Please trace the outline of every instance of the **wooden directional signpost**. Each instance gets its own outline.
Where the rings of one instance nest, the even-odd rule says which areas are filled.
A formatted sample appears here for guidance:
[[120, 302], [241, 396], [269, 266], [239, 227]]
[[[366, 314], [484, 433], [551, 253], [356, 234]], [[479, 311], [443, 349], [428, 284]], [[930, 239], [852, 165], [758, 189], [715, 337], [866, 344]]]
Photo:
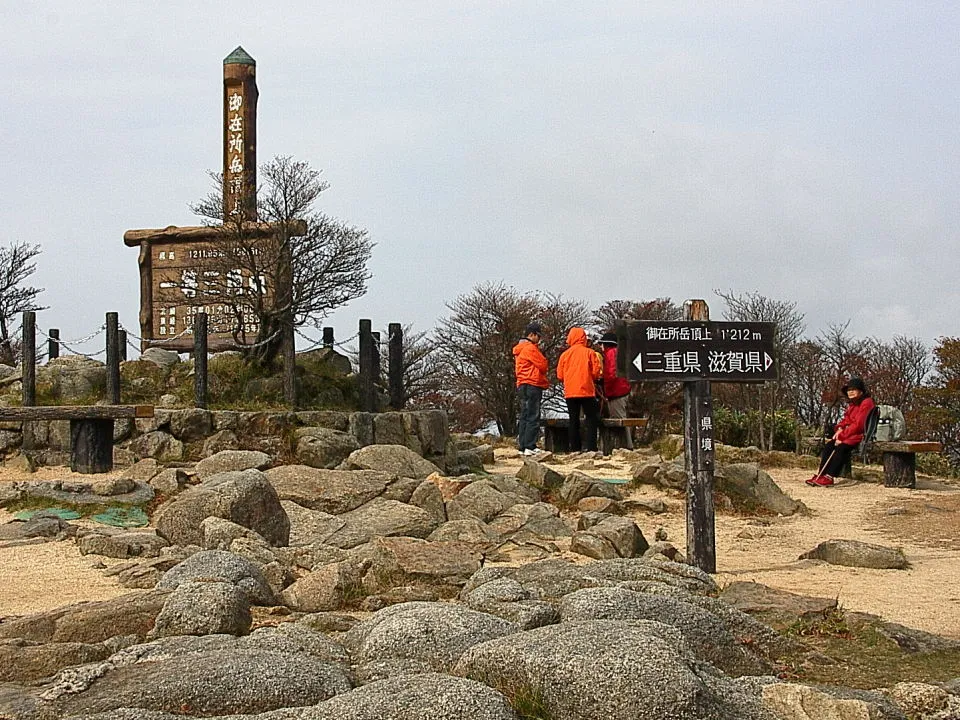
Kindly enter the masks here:
[[689, 300], [684, 307], [684, 321], [629, 321], [618, 324], [618, 373], [634, 381], [679, 381], [684, 383], [684, 428], [685, 462], [688, 477], [687, 496], [687, 558], [705, 572], [716, 573], [715, 516], [713, 493], [714, 451], [711, 382], [741, 382], [758, 383], [778, 378], [774, 347], [775, 323], [710, 322], [708, 305], [702, 300]]

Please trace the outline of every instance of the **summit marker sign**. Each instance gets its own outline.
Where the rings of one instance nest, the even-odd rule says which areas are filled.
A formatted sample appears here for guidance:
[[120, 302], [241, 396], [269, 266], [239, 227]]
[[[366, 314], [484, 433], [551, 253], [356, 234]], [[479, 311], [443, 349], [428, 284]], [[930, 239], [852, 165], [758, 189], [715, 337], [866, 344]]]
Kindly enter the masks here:
[[636, 321], [621, 324], [618, 328], [618, 341], [623, 361], [630, 364], [620, 370], [632, 381], [686, 381], [703, 379], [721, 382], [762, 382], [778, 378], [774, 348], [775, 324], [758, 322], [660, 321]]

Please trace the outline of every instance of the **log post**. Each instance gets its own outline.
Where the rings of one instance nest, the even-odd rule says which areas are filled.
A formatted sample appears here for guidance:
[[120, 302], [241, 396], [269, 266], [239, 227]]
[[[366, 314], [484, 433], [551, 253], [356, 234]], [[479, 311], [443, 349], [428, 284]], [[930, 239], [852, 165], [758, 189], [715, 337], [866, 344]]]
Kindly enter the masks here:
[[48, 334], [48, 354], [47, 352], [48, 361], [59, 358], [60, 342], [59, 344], [60, 336], [59, 329], [51, 328]]
[[24, 311], [22, 319], [22, 406], [36, 406], [36, 313], [32, 311]]
[[325, 348], [333, 348], [335, 343], [334, 338], [334, 327], [322, 327], [322, 343]]
[[[684, 383], [684, 429], [685, 463], [688, 479], [686, 498], [687, 558], [690, 563], [708, 573], [716, 573], [715, 522], [715, 512], [713, 490], [714, 459], [711, 388], [709, 380], [700, 379]], [[704, 300], [689, 300], [684, 305], [684, 321], [709, 321], [709, 308]]]
[[389, 336], [388, 345], [389, 350], [388, 365], [388, 383], [391, 409], [399, 411], [403, 409], [405, 404], [403, 374], [403, 331], [401, 323], [391, 323], [388, 327]]
[[296, 381], [296, 356], [294, 326], [291, 318], [285, 318], [283, 322], [281, 347], [283, 370], [283, 382], [284, 398], [286, 405], [292, 409], [297, 406]]
[[916, 454], [912, 452], [897, 452], [883, 451], [884, 486], [915, 489], [916, 485]]
[[106, 315], [106, 364], [107, 376], [106, 380], [107, 402], [114, 405], [120, 404], [120, 378], [119, 365], [120, 361], [119, 340], [119, 331], [118, 313], [109, 311]]
[[120, 362], [126, 362], [128, 358], [127, 352], [128, 342], [127, 331], [121, 328], [118, 332], [118, 339]]
[[371, 353], [370, 363], [373, 379], [371, 412], [380, 412], [378, 388], [381, 382], [381, 355], [380, 350], [381, 336], [379, 332], [371, 332], [370, 355]]
[[372, 349], [373, 341], [371, 320], [362, 318], [359, 322], [359, 336], [358, 340], [360, 396], [360, 402], [361, 410], [365, 412], [376, 412], [376, 393], [374, 375], [374, 370], [372, 366]]
[[207, 409], [208, 398], [208, 315], [204, 312], [199, 312], [194, 317], [193, 329], [194, 351], [194, 382], [195, 408]]
[[88, 474], [110, 472], [113, 468], [113, 439], [114, 421], [110, 419], [75, 419], [70, 421], [71, 443], [71, 468], [73, 472]]

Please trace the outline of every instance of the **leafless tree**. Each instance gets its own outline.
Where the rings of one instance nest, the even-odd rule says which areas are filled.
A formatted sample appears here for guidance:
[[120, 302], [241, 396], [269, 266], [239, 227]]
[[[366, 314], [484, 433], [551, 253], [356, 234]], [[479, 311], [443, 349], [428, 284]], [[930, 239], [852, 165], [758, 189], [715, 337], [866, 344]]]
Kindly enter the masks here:
[[868, 357], [869, 345], [867, 340], [855, 337], [849, 332], [850, 319], [845, 322], [831, 324], [817, 336], [816, 342], [822, 349], [828, 365], [828, 373], [825, 379], [824, 398], [829, 408], [828, 413], [831, 420], [839, 411], [839, 406], [845, 401], [840, 391], [846, 380], [853, 376], [866, 376], [869, 365]]
[[787, 392], [791, 382], [784, 382], [784, 372], [792, 369], [793, 363], [784, 361], [791, 353], [805, 330], [804, 315], [797, 308], [797, 302], [773, 299], [756, 292], [737, 293], [732, 291], [725, 292], [716, 289], [714, 293], [725, 302], [726, 307], [723, 314], [725, 320], [739, 322], [769, 322], [775, 324], [774, 339], [775, 354], [779, 359], [780, 380], [756, 385], [739, 384], [732, 393], [739, 396], [743, 405], [757, 411], [756, 438], [760, 447], [766, 450], [772, 449], [775, 429], [775, 413], [787, 406], [789, 398]]
[[591, 324], [600, 333], [612, 331], [617, 321], [626, 320], [669, 321], [682, 319], [683, 309], [678, 306], [669, 298], [657, 298], [649, 301], [611, 300], [594, 310], [591, 317]]
[[318, 212], [315, 207], [321, 193], [329, 186], [307, 162], [280, 155], [260, 168], [262, 183], [257, 196], [257, 217], [247, 216], [244, 209], [224, 217], [221, 175], [211, 174], [215, 189], [205, 198], [191, 207], [194, 212], [221, 230], [213, 242], [215, 257], [204, 267], [201, 291], [210, 297], [210, 302], [228, 306], [234, 319], [231, 330], [239, 343], [254, 343], [247, 356], [261, 364], [270, 365], [280, 350], [284, 328], [310, 325], [319, 328], [323, 319], [333, 310], [365, 294], [371, 274], [366, 267], [374, 246], [364, 229], [351, 226]]
[[473, 399], [482, 406], [489, 420], [494, 421], [501, 435], [507, 436], [515, 434], [518, 408], [516, 397], [512, 348], [524, 334], [525, 326], [532, 321], [539, 321], [543, 327], [541, 347], [550, 364], [552, 378], [560, 352], [564, 349], [568, 328], [585, 324], [588, 318], [586, 307], [582, 302], [555, 295], [519, 291], [501, 284], [488, 284], [477, 285], [472, 291], [446, 304], [451, 314], [438, 323], [438, 356], [443, 368], [445, 390], [460, 400]]
[[922, 385], [932, 368], [932, 360], [930, 352], [921, 339], [896, 335], [890, 343], [873, 338], [867, 341], [866, 355], [868, 360], [868, 367], [865, 374], [872, 393], [878, 402], [895, 405], [905, 413], [913, 409], [914, 393]]
[[41, 252], [40, 246], [23, 243], [14, 243], [8, 246], [0, 247], [0, 362], [11, 365], [16, 362], [20, 342], [13, 337], [18, 326], [20, 314], [26, 311], [36, 311], [42, 309], [36, 302], [36, 298], [44, 289], [24, 284], [36, 269], [35, 259]]

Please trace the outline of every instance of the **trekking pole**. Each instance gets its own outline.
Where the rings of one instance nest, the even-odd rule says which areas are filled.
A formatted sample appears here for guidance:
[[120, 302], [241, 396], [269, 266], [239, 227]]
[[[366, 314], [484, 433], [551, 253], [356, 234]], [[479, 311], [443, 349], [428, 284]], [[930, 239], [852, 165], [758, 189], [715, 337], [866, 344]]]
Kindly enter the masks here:
[[822, 475], [824, 470], [829, 464], [837, 450], [836, 441], [834, 441], [835, 445], [832, 451], [818, 471], [817, 475], [818, 477]]

